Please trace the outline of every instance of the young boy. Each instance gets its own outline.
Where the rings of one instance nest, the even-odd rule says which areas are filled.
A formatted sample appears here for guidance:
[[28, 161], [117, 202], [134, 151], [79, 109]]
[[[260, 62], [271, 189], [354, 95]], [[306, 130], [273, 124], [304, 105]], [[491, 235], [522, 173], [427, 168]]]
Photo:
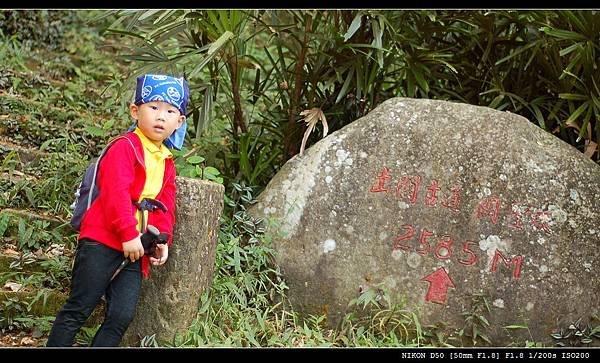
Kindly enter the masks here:
[[[168, 257], [168, 247], [172, 242], [172, 232], [175, 219], [175, 169], [171, 154], [167, 147], [181, 149], [186, 129], [185, 117], [189, 88], [185, 79], [162, 75], [150, 74], [138, 77], [135, 100], [130, 106], [130, 114], [136, 121], [125, 137], [114, 142], [101, 160], [96, 182], [101, 192], [85, 214], [81, 224], [72, 276], [70, 296], [56, 318], [47, 342], [47, 346], [71, 346], [77, 333], [104, 295], [107, 303], [105, 319], [93, 339], [92, 346], [118, 346], [125, 332], [133, 318], [140, 291], [142, 274], [148, 279], [150, 263], [157, 266], [164, 264]], [[149, 225], [153, 225], [162, 233], [169, 233], [168, 244], [158, 244], [154, 257], [145, 256], [140, 237]], [[149, 197], [163, 203], [167, 210], [139, 211], [135, 203]], [[113, 276], [125, 258], [131, 261], [118, 274]]]

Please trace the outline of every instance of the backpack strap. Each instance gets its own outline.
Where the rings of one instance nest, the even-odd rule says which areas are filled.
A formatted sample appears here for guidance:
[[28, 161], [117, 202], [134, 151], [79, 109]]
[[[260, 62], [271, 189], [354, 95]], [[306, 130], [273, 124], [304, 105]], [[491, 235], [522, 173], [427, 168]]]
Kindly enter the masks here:
[[90, 193], [88, 194], [88, 198], [86, 210], [89, 210], [92, 202], [92, 192], [94, 189], [96, 183], [96, 179], [100, 161], [107, 151], [117, 140], [121, 139], [125, 139], [129, 142], [135, 153], [137, 159], [137, 154], [134, 146], [131, 140], [125, 136], [121, 135], [116, 137], [108, 142], [108, 144], [104, 147], [99, 156], [95, 164], [92, 181], [90, 188]]

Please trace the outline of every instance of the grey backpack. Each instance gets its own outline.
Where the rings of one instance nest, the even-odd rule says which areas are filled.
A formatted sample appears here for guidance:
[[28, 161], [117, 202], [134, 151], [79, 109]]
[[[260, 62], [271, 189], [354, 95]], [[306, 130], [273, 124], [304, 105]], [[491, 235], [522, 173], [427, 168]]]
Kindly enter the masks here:
[[100, 191], [96, 183], [96, 179], [100, 162], [107, 151], [118, 139], [127, 139], [133, 148], [134, 147], [130, 140], [122, 135], [110, 140], [101, 152], [96, 161], [91, 162], [87, 168], [82, 181], [79, 185], [75, 194], [76, 199], [70, 207], [73, 211], [73, 213], [70, 224], [76, 231], [80, 231], [81, 223], [85, 214], [90, 207], [92, 203], [99, 195]]

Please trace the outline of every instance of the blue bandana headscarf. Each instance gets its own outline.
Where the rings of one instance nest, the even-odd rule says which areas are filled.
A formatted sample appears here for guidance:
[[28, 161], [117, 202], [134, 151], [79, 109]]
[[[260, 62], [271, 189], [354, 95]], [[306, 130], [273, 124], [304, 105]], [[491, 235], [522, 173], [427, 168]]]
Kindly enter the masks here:
[[[188, 102], [189, 90], [187, 82], [183, 77], [177, 78], [171, 76], [155, 74], [147, 74], [137, 78], [137, 84], [134, 104], [139, 105], [149, 102], [158, 101], [166, 102], [176, 107], [184, 117], [185, 116]], [[170, 135], [163, 143], [166, 147], [181, 150], [185, 137], [187, 125], [185, 118], [183, 124]], [[134, 130], [137, 124], [135, 121], [128, 131]]]

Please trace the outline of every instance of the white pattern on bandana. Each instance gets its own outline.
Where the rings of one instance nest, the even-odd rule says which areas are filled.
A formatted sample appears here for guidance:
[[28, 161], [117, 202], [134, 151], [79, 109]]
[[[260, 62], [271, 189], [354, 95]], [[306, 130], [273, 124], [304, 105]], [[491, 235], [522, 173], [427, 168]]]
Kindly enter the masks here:
[[174, 101], [178, 101], [181, 97], [179, 92], [176, 88], [172, 87], [170, 87], [167, 89], [167, 93], [169, 97], [171, 97]]
[[152, 86], [148, 86], [150, 85], [146, 86], [142, 89], [142, 97], [144, 98], [151, 94], [152, 90]]

